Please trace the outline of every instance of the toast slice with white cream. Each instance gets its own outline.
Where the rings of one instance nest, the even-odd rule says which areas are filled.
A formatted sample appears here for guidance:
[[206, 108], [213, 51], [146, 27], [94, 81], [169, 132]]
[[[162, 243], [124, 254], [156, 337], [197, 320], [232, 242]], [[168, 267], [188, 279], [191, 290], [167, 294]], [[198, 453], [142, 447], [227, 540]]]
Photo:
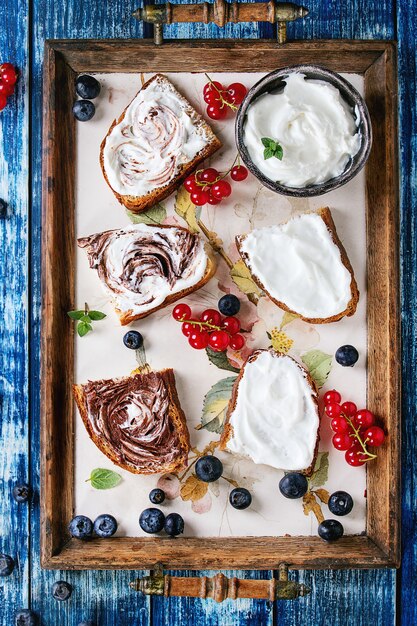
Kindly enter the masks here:
[[220, 448], [252, 459], [255, 463], [269, 465], [277, 469], [302, 472], [309, 476], [313, 471], [319, 443], [319, 427], [318, 394], [314, 383], [306, 369], [289, 356], [278, 353], [271, 349], [256, 351], [249, 356], [236, 379], [228, 409], [225, 426], [222, 434]]
[[335, 322], [346, 316], [351, 316], [355, 313], [359, 297], [359, 293], [353, 270], [344, 247], [339, 239], [329, 208], [322, 208], [315, 212], [305, 213], [295, 217], [283, 224], [254, 230], [248, 234], [235, 237], [239, 252], [253, 279], [272, 301], [281, 308], [297, 315], [303, 320], [315, 324]]

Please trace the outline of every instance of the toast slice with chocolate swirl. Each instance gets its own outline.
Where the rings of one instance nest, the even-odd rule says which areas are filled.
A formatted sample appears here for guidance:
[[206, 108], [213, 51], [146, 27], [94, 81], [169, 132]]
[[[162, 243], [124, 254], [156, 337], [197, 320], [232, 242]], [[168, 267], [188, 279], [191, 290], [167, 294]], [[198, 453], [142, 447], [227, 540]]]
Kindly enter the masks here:
[[86, 250], [91, 268], [96, 269], [104, 289], [112, 300], [122, 325], [126, 325], [176, 301], [205, 285], [215, 272], [215, 262], [207, 252], [205, 244], [199, 235], [181, 227], [164, 225], [135, 224], [121, 229], [105, 231], [78, 240], [78, 245]]
[[74, 397], [87, 432], [94, 443], [113, 463], [130, 472], [137, 474], [171, 473], [183, 469], [187, 464], [190, 442], [186, 419], [181, 407], [177, 392], [173, 369], [166, 369], [161, 371], [146, 373], [115, 379], [93, 381], [73, 386]]
[[142, 212], [170, 195], [197, 166], [221, 147], [221, 143], [205, 120], [177, 90], [171, 82], [162, 74], [157, 74], [144, 84], [138, 93], [119, 118], [113, 122], [100, 147], [100, 163], [105, 179], [118, 200], [134, 213]]

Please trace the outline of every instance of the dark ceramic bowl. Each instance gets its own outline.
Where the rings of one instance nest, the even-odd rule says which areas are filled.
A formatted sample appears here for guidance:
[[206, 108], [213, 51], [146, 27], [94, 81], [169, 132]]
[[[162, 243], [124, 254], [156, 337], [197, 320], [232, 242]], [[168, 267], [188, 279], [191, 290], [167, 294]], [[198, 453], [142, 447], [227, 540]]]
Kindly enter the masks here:
[[[364, 166], [369, 155], [372, 143], [372, 131], [369, 113], [363, 98], [351, 84], [339, 75], [322, 67], [313, 65], [298, 65], [287, 67], [271, 72], [255, 84], [248, 92], [237, 113], [235, 132], [237, 145], [241, 158], [249, 170], [268, 188], [280, 194], [297, 197], [306, 197], [322, 195], [335, 189], [349, 182]], [[259, 96], [267, 92], [278, 92], [284, 90], [286, 77], [294, 72], [304, 74], [307, 79], [314, 79], [327, 82], [338, 89], [342, 97], [351, 108], [356, 111], [356, 118], [361, 138], [361, 146], [356, 155], [350, 159], [343, 173], [322, 183], [299, 188], [285, 186], [266, 177], [254, 164], [243, 141], [243, 132], [248, 108]]]

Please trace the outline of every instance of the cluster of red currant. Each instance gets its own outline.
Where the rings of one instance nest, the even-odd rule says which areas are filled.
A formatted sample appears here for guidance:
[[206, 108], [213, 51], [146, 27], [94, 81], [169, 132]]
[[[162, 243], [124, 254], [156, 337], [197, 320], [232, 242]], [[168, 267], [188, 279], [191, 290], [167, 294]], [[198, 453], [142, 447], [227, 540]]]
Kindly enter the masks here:
[[240, 326], [240, 322], [237, 317], [231, 316], [222, 318], [220, 312], [214, 309], [206, 309], [200, 314], [199, 319], [192, 318], [192, 312], [190, 307], [184, 303], [180, 303], [173, 309], [172, 316], [177, 321], [182, 322], [182, 332], [188, 339], [190, 346], [196, 349], [204, 349], [208, 347], [217, 352], [223, 352], [229, 347], [235, 350], [239, 350], [245, 345], [245, 340], [242, 334], [239, 334]]
[[7, 98], [13, 94], [15, 89], [15, 84], [17, 80], [17, 73], [15, 67], [10, 63], [4, 63], [0, 65], [0, 111], [6, 107], [7, 103]]
[[352, 402], [348, 401], [341, 404], [341, 396], [339, 392], [335, 390], [331, 390], [324, 395], [325, 411], [326, 415], [331, 419], [331, 427], [335, 434], [332, 439], [333, 446], [338, 450], [345, 451], [345, 458], [347, 463], [352, 466], [359, 466], [370, 460], [376, 458], [376, 455], [368, 451], [367, 446], [376, 447], [381, 446], [385, 439], [385, 434], [382, 428], [375, 424], [375, 417], [373, 413], [366, 409], [357, 410], [356, 405]]
[[205, 169], [199, 170], [185, 179], [184, 186], [190, 194], [190, 198], [194, 205], [201, 206], [205, 204], [216, 205], [220, 203], [225, 198], [229, 197], [232, 192], [231, 184], [224, 179], [229, 173], [232, 180], [239, 182], [245, 180], [248, 175], [248, 170], [243, 165], [234, 165], [228, 172], [220, 173], [215, 169], [210, 167]]
[[225, 119], [229, 111], [235, 112], [246, 96], [247, 90], [243, 84], [237, 82], [225, 87], [218, 81], [212, 81], [208, 75], [209, 81], [204, 87], [203, 92], [204, 101], [207, 103], [207, 114], [211, 119], [218, 120]]

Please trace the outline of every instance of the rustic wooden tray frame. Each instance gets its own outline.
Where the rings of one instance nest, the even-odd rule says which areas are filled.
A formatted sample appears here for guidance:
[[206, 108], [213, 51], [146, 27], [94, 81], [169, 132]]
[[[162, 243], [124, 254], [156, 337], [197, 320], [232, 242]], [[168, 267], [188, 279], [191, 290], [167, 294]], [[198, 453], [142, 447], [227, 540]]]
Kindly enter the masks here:
[[[273, 41], [174, 41], [158, 47], [148, 40], [52, 41], [46, 43], [44, 73], [43, 184], [43, 267], [42, 364], [41, 561], [44, 568], [57, 569], [152, 569], [158, 564], [174, 569], [275, 569], [281, 561], [293, 568], [357, 568], [398, 567], [400, 559], [400, 320], [399, 297], [399, 224], [396, 122], [397, 101], [396, 48], [392, 42], [366, 41], [327, 41], [295, 42], [281, 46]], [[333, 544], [326, 544], [317, 537], [183, 538], [119, 538], [81, 542], [70, 537], [66, 526], [73, 513], [74, 484], [74, 408], [72, 394], [74, 351], [73, 325], [65, 313], [74, 308], [75, 227], [74, 223], [75, 125], [71, 111], [74, 94], [74, 77], [78, 72], [229, 71], [257, 72], [299, 63], [317, 63], [335, 71], [361, 73], [365, 80], [365, 95], [372, 119], [374, 142], [366, 170], [368, 257], [368, 407], [384, 418], [389, 436], [376, 461], [368, 465], [367, 530], [366, 535], [345, 537]]]

